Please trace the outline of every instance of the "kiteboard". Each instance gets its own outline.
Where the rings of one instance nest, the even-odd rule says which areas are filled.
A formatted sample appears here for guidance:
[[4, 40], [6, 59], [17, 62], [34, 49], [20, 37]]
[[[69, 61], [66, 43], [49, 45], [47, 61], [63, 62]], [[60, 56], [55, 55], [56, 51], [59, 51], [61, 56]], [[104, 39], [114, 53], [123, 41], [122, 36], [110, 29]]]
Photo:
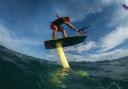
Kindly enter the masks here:
[[55, 40], [49, 40], [44, 42], [45, 48], [48, 49], [52, 49], [57, 48], [56, 44], [57, 42], [61, 42], [62, 43], [62, 47], [66, 47], [78, 44], [84, 41], [87, 37], [88, 36], [83, 35], [85, 36], [75, 36], [62, 38], [59, 38]]

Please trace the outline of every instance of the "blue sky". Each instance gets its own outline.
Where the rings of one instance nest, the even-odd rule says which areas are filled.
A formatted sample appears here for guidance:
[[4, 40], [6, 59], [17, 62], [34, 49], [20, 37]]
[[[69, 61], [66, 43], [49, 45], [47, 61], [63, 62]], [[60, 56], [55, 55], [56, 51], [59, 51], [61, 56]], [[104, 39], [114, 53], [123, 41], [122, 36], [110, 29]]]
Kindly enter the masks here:
[[[84, 27], [85, 25], [89, 25], [90, 27], [91, 28], [87, 30], [87, 35], [88, 37], [86, 41], [76, 46], [68, 47], [64, 48], [65, 53], [69, 61], [73, 61], [75, 59], [78, 61], [95, 61], [108, 60], [117, 59], [123, 57], [128, 56], [128, 11], [127, 11], [121, 6], [124, 2], [127, 6], [128, 5], [128, 1], [126, 0], [72, 0], [18, 0], [0, 0], [0, 45], [2, 45], [6, 47], [15, 51], [36, 57], [48, 60], [55, 61], [53, 60], [58, 60], [57, 54], [55, 49], [53, 50], [47, 50], [44, 48], [43, 41], [51, 39], [52, 30], [50, 30], [50, 22], [56, 19], [56, 14], [58, 14], [62, 16], [70, 16], [72, 19], [72, 24], [73, 24], [78, 28]], [[67, 31], [69, 36], [78, 34], [66, 27], [66, 31]], [[57, 35], [61, 36], [61, 33]]]

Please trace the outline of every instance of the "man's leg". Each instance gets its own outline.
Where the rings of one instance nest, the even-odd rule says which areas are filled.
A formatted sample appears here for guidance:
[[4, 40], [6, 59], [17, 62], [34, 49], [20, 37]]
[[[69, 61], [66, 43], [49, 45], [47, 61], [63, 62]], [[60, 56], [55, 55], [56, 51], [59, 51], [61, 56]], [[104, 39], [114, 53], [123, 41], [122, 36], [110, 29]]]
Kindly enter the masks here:
[[58, 26], [57, 26], [53, 24], [52, 26], [51, 24], [51, 29], [53, 30], [52, 37], [53, 40], [56, 40], [58, 30]]
[[67, 37], [67, 34], [65, 30], [63, 29], [59, 29], [60, 33], [61, 31], [63, 35], [63, 37]]
[[57, 30], [53, 30], [52, 37], [53, 40], [56, 40], [56, 35], [57, 37], [56, 33], [57, 35]]
[[65, 30], [63, 30], [62, 34], [63, 32], [63, 37], [67, 37], [67, 34]]

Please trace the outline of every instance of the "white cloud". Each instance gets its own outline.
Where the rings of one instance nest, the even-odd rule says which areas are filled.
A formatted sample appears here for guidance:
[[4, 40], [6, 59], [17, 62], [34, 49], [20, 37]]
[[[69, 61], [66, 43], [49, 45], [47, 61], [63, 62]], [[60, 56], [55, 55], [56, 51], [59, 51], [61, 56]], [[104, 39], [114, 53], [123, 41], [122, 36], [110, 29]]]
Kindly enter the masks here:
[[79, 46], [78, 44], [77, 49], [79, 49], [80, 52], [85, 51], [87, 51], [91, 49], [96, 47], [96, 43], [94, 41], [91, 41], [87, 42], [87, 44], [83, 45], [81, 45]]
[[91, 41], [88, 42], [84, 44], [82, 42], [81, 44], [77, 44], [77, 46], [75, 47], [71, 46], [71, 47], [64, 48], [65, 53], [66, 52], [70, 51], [74, 52], [72, 51], [76, 52], [81, 53], [89, 50], [96, 47], [97, 46], [96, 43], [97, 42]]
[[[106, 52], [104, 52], [93, 55], [90, 56], [90, 59], [92, 59], [92, 61], [98, 61], [107, 60], [111, 60], [121, 58], [127, 56], [128, 56], [128, 49], [124, 50], [126, 49], [117, 49], [112, 51]], [[118, 54], [118, 55], [117, 56], [117, 54]]]
[[[4, 46], [8, 48], [16, 51], [24, 53], [23, 52], [25, 53], [25, 51], [23, 51], [31, 46], [36, 46], [40, 44], [42, 42], [34, 41], [36, 40], [24, 39], [18, 37], [17, 39], [14, 32], [10, 30], [6, 27], [4, 25], [0, 25], [0, 45]], [[28, 52], [27, 54], [29, 54]]]
[[126, 10], [121, 6], [124, 2], [125, 4], [128, 3], [128, 0], [125, 0], [121, 1], [123, 0], [118, 0], [117, 6], [118, 4], [118, 6], [112, 14], [112, 18], [107, 26], [110, 27], [116, 27], [115, 31], [114, 29], [113, 31], [102, 38], [101, 39], [100, 44], [101, 42], [101, 48], [102, 48], [101, 52], [103, 51], [107, 51], [115, 47], [116, 47], [124, 42], [128, 39], [128, 14]]
[[117, 29], [113, 31], [109, 34], [108, 34], [104, 37], [101, 39], [101, 45], [100, 45], [102, 49], [101, 51], [107, 51], [123, 43], [124, 42], [126, 42], [124, 41], [128, 39], [128, 26], [124, 27], [117, 27]]
[[126, 4], [128, 4], [128, 0], [123, 0], [122, 2]]
[[122, 1], [120, 0], [114, 0], [116, 1], [112, 0], [96, 0], [92, 1], [88, 0], [70, 0], [67, 2], [60, 0], [60, 3], [58, 0], [58, 6], [56, 6], [56, 10], [55, 13], [59, 13], [63, 15], [67, 15], [73, 17], [73, 18], [77, 18], [77, 20], [82, 20], [86, 18], [89, 14], [92, 14], [102, 12], [103, 9], [108, 6], [114, 4], [112, 3], [117, 3]]
[[15, 34], [14, 33], [9, 31], [8, 29], [7, 31], [7, 28], [1, 25], [0, 26], [0, 43], [1, 45], [5, 45], [9, 42], [7, 41], [11, 41], [9, 40], [13, 38], [10, 36]]
[[90, 56], [88, 56], [84, 55], [86, 56], [80, 55], [67, 54], [67, 59], [69, 59], [69, 61], [89, 61], [93, 62], [98, 61], [110, 60], [117, 59], [127, 56], [128, 56], [128, 49], [124, 50], [126, 49], [115, 49], [117, 50], [106, 52], [98, 53], [94, 54], [90, 54]]

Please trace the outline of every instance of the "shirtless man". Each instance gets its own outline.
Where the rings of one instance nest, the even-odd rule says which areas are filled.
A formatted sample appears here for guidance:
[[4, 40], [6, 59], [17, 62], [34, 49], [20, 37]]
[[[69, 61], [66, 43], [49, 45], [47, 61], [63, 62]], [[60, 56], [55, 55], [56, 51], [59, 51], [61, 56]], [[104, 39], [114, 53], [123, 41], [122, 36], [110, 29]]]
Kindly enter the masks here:
[[70, 25], [71, 19], [70, 17], [61, 17], [57, 15], [57, 19], [52, 22], [51, 24], [51, 28], [53, 31], [52, 35], [52, 39], [55, 40], [56, 38], [57, 31], [58, 32], [62, 32], [63, 36], [63, 37], [67, 37], [67, 34], [65, 30], [64, 31], [64, 27], [60, 26], [64, 24], [73, 29], [74, 31], [78, 32], [80, 31], [76, 28], [71, 24]]

